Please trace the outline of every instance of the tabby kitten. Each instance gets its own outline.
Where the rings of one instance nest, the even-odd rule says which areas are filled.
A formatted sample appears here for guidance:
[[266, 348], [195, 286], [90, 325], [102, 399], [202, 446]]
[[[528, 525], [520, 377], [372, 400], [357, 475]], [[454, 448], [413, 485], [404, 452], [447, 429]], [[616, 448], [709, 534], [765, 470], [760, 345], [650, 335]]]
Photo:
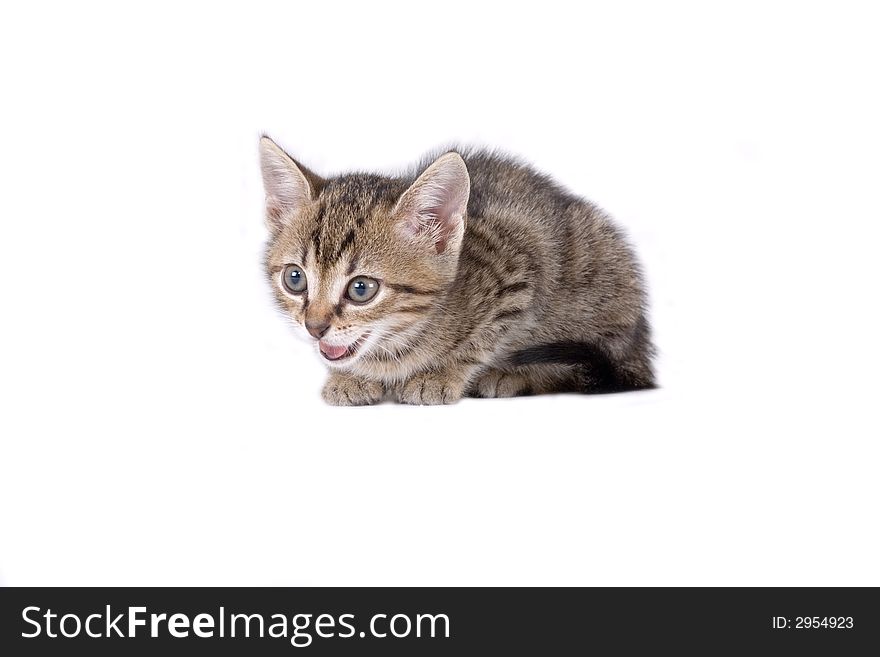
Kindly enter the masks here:
[[601, 210], [517, 161], [482, 151], [447, 152], [406, 178], [354, 173], [323, 179], [294, 160], [266, 136], [260, 142], [262, 174], [266, 193], [266, 216], [271, 235], [264, 263], [280, 308], [311, 335], [330, 372], [322, 397], [335, 406], [373, 404], [389, 395], [407, 404], [449, 404], [465, 396], [498, 397], [559, 392], [610, 392], [653, 387], [652, 350], [642, 278], [634, 256], [620, 232]]

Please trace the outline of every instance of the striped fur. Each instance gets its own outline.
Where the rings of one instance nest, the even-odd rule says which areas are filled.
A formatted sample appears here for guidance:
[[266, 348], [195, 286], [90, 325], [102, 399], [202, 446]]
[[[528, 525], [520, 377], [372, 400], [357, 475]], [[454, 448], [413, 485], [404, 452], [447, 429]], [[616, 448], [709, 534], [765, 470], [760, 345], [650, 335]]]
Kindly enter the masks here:
[[[324, 339], [337, 344], [360, 343], [360, 349], [343, 363], [333, 363], [323, 397], [330, 403], [346, 405], [374, 403], [389, 396], [407, 404], [453, 403], [463, 396], [498, 397], [559, 392], [607, 392], [653, 387], [651, 331], [646, 316], [646, 298], [640, 269], [622, 233], [601, 210], [518, 161], [483, 151], [457, 150], [462, 157], [445, 155], [448, 176], [438, 177], [428, 166], [433, 158], [407, 176], [394, 177], [357, 173], [322, 179], [295, 162], [266, 137], [261, 144], [271, 237], [264, 262], [280, 308], [299, 325], [326, 318], [332, 325]], [[371, 302], [361, 305], [346, 301], [343, 292], [350, 279], [361, 274], [380, 281], [380, 291]], [[309, 280], [308, 293], [297, 297], [285, 292], [279, 274], [291, 263], [301, 267]], [[438, 198], [436, 216], [405, 196], [421, 186]], [[458, 216], [441, 204], [446, 191], [453, 204], [466, 201], [466, 216]], [[419, 206], [425, 217], [403, 221], [401, 206]]]

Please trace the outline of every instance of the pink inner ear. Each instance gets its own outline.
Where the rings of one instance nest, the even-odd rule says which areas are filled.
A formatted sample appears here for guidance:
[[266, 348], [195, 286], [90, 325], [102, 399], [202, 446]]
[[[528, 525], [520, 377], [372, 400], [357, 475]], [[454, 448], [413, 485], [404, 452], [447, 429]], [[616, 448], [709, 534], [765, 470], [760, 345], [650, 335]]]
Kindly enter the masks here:
[[282, 204], [273, 196], [266, 196], [266, 216], [273, 222], [280, 222], [284, 211]]
[[417, 222], [417, 230], [429, 234], [434, 244], [437, 254], [442, 254], [446, 249], [451, 232], [455, 229], [455, 218], [448, 203], [436, 204], [432, 207], [424, 208], [422, 217]]
[[451, 233], [455, 230], [457, 221], [462, 220], [450, 213], [448, 209], [438, 207], [422, 208], [421, 212], [412, 210], [409, 218], [406, 222], [407, 230], [413, 236], [424, 235], [429, 236], [434, 245], [437, 254], [441, 254], [446, 251]]

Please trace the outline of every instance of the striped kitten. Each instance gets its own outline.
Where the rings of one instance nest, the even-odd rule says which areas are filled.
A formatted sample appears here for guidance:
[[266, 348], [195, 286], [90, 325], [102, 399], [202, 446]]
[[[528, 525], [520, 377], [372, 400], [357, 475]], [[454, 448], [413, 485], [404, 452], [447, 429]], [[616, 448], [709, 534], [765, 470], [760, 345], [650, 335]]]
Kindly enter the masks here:
[[653, 387], [652, 350], [642, 278], [632, 250], [604, 212], [521, 163], [486, 152], [449, 152], [403, 178], [357, 173], [323, 179], [295, 161], [266, 136], [259, 146], [267, 202], [266, 217], [271, 236], [264, 262], [279, 306], [311, 335], [330, 371], [322, 396], [330, 405], [370, 405], [389, 395], [407, 404], [448, 404], [465, 396], [498, 397], [558, 392], [610, 392]]

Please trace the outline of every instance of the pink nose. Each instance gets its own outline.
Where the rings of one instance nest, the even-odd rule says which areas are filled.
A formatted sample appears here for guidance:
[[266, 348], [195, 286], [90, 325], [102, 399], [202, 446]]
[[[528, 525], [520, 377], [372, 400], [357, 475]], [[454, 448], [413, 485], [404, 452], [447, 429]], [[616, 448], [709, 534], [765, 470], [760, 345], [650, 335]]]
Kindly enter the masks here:
[[314, 338], [319, 339], [326, 334], [330, 327], [330, 320], [319, 320], [321, 321], [314, 322], [306, 321], [305, 324], [307, 330]]

